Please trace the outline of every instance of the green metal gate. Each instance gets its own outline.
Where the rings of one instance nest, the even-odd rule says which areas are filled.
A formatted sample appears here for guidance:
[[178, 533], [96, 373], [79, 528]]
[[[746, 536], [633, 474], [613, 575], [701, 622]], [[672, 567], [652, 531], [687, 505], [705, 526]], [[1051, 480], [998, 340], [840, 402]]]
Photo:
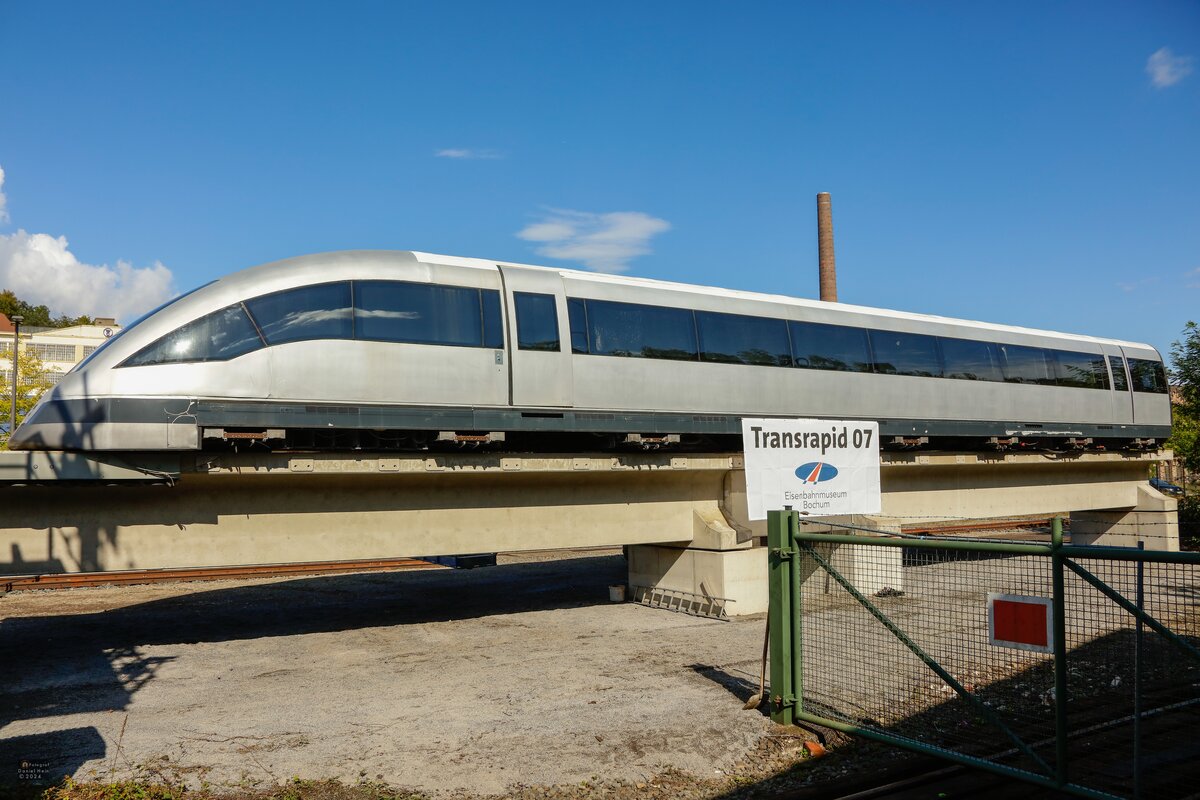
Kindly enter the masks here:
[[[778, 724], [812, 723], [1089, 797], [1182, 797], [1196, 791], [1195, 776], [1200, 775], [1200, 603], [1200, 554], [1063, 544], [1061, 520], [1055, 520], [1050, 544], [887, 536], [844, 525], [844, 533], [814, 532], [794, 510], [769, 513], [771, 714]], [[989, 604], [1007, 597], [1044, 603], [1049, 624], [1044, 647], [1002, 646], [990, 638]]]

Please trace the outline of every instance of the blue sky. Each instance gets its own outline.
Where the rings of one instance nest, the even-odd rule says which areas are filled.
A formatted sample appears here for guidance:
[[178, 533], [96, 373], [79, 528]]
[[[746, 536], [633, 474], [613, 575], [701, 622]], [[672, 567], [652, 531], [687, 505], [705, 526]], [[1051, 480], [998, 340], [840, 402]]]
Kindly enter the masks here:
[[832, 192], [842, 301], [1143, 341], [1164, 349], [1200, 311], [1200, 6], [1196, 2], [914, 3], [517, 2], [509, 3], [64, 3], [0, 0], [0, 283], [61, 310], [130, 317], [156, 298], [257, 263], [310, 252], [349, 248], [411, 249], [551, 265], [624, 270], [627, 274], [811, 297], [816, 295], [815, 193]]

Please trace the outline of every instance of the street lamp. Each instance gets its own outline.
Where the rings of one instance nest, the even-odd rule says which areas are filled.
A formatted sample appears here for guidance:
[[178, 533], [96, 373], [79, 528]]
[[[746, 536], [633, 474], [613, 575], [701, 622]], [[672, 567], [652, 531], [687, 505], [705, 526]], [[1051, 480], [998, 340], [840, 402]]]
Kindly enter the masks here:
[[19, 335], [20, 325], [24, 318], [20, 315], [14, 315], [10, 317], [14, 325], [14, 334], [12, 354], [12, 391], [9, 436], [10, 441], [16, 427], [18, 370]]

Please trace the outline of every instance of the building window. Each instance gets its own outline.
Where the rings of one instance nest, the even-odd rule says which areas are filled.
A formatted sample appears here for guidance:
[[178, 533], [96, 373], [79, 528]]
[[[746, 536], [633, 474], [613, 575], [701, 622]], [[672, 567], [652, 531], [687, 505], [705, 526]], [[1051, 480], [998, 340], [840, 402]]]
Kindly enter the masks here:
[[67, 362], [74, 363], [76, 352], [74, 345], [51, 344], [41, 343], [35, 343], [29, 345], [36, 356], [45, 361]]
[[518, 345], [519, 349], [559, 352], [560, 345], [555, 295], [515, 292], [514, 297], [516, 317]]

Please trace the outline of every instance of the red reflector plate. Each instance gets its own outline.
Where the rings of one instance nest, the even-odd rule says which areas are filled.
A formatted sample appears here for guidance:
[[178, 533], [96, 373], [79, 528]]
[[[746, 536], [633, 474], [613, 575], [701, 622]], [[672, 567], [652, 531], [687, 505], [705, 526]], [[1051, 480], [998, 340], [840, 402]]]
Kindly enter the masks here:
[[989, 642], [996, 646], [1039, 652], [1053, 652], [1052, 602], [1051, 598], [990, 593], [988, 597]]

